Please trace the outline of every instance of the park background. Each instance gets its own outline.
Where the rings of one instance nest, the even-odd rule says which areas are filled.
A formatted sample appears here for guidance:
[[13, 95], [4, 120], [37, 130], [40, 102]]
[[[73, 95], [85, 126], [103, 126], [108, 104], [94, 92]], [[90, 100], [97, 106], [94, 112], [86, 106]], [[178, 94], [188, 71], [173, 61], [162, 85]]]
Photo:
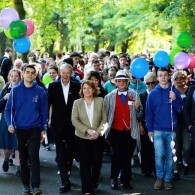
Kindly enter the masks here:
[[[0, 11], [6, 7], [13, 7], [18, 11], [21, 20], [27, 18], [31, 20], [35, 25], [35, 30], [33, 34], [30, 38], [31, 44], [30, 50], [40, 49], [41, 53], [48, 52], [51, 56], [58, 51], [70, 52], [75, 51], [79, 51], [83, 52], [90, 51], [97, 51], [103, 48], [107, 50], [113, 51], [118, 54], [122, 52], [131, 54], [136, 53], [140, 53], [145, 50], [154, 53], [159, 50], [164, 50], [168, 52], [173, 48], [177, 47], [176, 40], [178, 34], [183, 31], [189, 32], [195, 38], [195, 0], [105, 0], [20, 0], [0, 0]], [[3, 28], [0, 25], [0, 56], [4, 55], [4, 50], [6, 46], [12, 46], [12, 41], [5, 36]], [[187, 52], [195, 52], [195, 45], [192, 44], [187, 50]], [[23, 60], [27, 54], [23, 54]]]

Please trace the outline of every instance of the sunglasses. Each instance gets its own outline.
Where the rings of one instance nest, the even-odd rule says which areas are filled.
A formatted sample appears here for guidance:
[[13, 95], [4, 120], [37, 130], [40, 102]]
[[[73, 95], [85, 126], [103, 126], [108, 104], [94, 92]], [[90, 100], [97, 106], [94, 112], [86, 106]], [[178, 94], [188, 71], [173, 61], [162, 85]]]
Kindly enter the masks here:
[[147, 82], [146, 85], [153, 85], [157, 82]]
[[185, 80], [187, 78], [183, 77], [179, 77], [175, 78], [176, 81]]

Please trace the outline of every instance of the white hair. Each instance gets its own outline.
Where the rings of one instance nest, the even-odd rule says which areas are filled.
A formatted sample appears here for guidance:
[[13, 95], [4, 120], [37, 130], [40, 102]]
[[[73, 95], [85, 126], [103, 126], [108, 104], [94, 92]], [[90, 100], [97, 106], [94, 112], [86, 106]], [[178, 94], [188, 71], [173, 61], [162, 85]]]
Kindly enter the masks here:
[[174, 82], [177, 77], [177, 76], [181, 75], [185, 77], [186, 77], [187, 80], [187, 72], [184, 70], [177, 70], [179, 71], [175, 71], [171, 77], [171, 80], [174, 84]]
[[70, 64], [66, 63], [62, 63], [59, 68], [60, 71], [66, 68], [69, 68], [72, 73], [73, 68]]
[[144, 82], [148, 81], [146, 80], [150, 78], [154, 80], [155, 81], [157, 81], [157, 77], [155, 73], [151, 72], [148, 72], [144, 77]]

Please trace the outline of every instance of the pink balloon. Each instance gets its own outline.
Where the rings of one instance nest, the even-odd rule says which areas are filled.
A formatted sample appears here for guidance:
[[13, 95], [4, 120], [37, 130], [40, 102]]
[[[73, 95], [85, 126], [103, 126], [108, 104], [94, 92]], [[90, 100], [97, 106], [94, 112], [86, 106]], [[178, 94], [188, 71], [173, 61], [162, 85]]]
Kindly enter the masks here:
[[174, 64], [175, 68], [180, 70], [184, 69], [188, 67], [190, 63], [190, 58], [188, 54], [184, 52], [179, 52], [179, 53], [175, 55], [174, 60]]
[[29, 37], [32, 33], [33, 34], [35, 26], [34, 28], [34, 26], [33, 22], [27, 19], [22, 20], [25, 22], [27, 27], [27, 31], [25, 35], [25, 37]]
[[190, 69], [195, 68], [195, 53], [190, 53], [188, 54], [190, 58], [190, 63], [188, 67]]
[[2, 10], [0, 14], [0, 22], [3, 28], [8, 29], [9, 29], [9, 26], [11, 23], [12, 22], [15, 20], [19, 20], [19, 15], [17, 11], [15, 9], [11, 8], [6, 8]]

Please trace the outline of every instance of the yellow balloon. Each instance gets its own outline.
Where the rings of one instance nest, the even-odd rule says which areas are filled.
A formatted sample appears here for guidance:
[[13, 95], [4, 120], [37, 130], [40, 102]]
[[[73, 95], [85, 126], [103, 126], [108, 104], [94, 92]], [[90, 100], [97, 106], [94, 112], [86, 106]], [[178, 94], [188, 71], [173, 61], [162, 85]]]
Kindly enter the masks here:
[[4, 29], [4, 32], [7, 38], [12, 39], [13, 39], [13, 38], [10, 33], [10, 29]]

